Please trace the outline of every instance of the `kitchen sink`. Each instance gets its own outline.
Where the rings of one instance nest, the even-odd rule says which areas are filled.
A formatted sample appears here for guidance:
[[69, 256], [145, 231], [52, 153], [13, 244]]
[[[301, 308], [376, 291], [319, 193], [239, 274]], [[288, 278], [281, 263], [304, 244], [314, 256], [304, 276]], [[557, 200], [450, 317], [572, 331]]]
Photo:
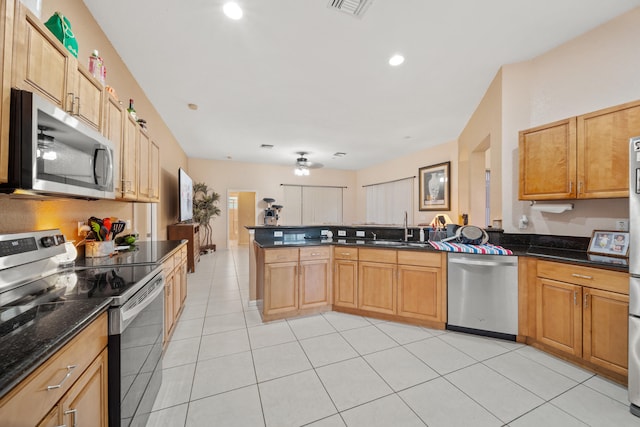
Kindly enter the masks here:
[[405, 242], [399, 241], [378, 240], [377, 240], [373, 241], [373, 244], [380, 245], [396, 246], [400, 246], [405, 244]]
[[405, 244], [411, 247], [418, 247], [422, 248], [429, 247], [431, 246], [427, 243], [423, 243], [409, 242]]

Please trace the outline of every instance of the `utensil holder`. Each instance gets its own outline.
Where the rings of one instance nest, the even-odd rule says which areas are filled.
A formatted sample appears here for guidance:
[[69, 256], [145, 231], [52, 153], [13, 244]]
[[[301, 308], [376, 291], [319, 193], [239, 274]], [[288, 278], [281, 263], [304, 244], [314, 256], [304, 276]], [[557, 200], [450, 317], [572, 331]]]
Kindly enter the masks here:
[[115, 252], [115, 248], [114, 241], [87, 241], [85, 244], [85, 257], [90, 258], [109, 256]]

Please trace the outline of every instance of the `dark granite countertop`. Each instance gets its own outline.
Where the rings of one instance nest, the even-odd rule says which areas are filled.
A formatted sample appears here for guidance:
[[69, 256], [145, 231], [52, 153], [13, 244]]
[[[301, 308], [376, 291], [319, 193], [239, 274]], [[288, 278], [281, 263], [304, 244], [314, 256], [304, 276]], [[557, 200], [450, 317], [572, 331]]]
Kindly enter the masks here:
[[[544, 247], [516, 243], [514, 244], [501, 244], [506, 248], [512, 250], [515, 256], [525, 256], [571, 263], [578, 265], [603, 268], [625, 272], [628, 271], [628, 264], [626, 259], [589, 254], [585, 251], [569, 249]], [[431, 252], [438, 252], [427, 242], [405, 242], [394, 240], [381, 242], [381, 240], [365, 239], [332, 239], [278, 240], [273, 240], [257, 242], [259, 246], [264, 248], [297, 247], [325, 245], [339, 245], [407, 250], [417, 250]]]
[[129, 265], [140, 264], [161, 264], [170, 255], [184, 243], [180, 240], [164, 240], [166, 241], [138, 242], [127, 251], [121, 251], [116, 255], [109, 257], [87, 258], [80, 258], [76, 260], [75, 267], [93, 267], [125, 264]]
[[55, 302], [39, 305], [22, 315], [35, 317], [32, 320], [13, 331], [7, 333], [3, 330], [0, 339], [1, 355], [0, 360], [0, 397], [3, 396], [63, 346], [107, 309], [111, 302], [111, 298], [95, 298], [93, 299]]

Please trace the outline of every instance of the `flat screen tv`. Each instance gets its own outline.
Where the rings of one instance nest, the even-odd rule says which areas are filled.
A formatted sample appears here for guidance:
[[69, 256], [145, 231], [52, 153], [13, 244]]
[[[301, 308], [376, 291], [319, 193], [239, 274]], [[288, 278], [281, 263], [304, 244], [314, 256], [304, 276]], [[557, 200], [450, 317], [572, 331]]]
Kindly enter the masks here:
[[179, 196], [179, 222], [187, 222], [193, 220], [193, 181], [185, 171], [181, 168], [179, 168], [178, 176]]

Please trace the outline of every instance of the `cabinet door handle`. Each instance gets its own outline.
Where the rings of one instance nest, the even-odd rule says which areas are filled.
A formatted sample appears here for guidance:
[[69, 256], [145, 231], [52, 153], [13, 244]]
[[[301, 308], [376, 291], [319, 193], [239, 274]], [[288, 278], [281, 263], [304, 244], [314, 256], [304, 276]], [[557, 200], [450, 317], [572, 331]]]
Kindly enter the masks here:
[[591, 280], [594, 278], [591, 276], [578, 274], [576, 273], [572, 273], [572, 275], [573, 277], [585, 279]]
[[343, 253], [345, 252], [341, 253], [340, 254], [340, 255], [345, 256], [349, 256], [352, 254], [348, 253]]
[[573, 187], [573, 183], [570, 179], [569, 184], [569, 193], [572, 193]]
[[76, 111], [75, 115], [79, 116], [80, 114], [80, 99], [79, 97], [75, 97], [76, 105]]
[[318, 256], [322, 254], [319, 253], [311, 253], [311, 256]]
[[77, 409], [71, 409], [64, 411], [64, 415], [70, 415], [74, 418], [73, 419], [72, 427], [77, 427], [77, 421], [76, 423], [77, 415], [76, 417], [77, 411]]
[[583, 183], [584, 182], [580, 181], [578, 183], [578, 194], [581, 194], [582, 192]]
[[78, 365], [69, 365], [66, 367], [67, 371], [67, 372], [65, 376], [57, 385], [53, 385], [47, 386], [47, 391], [56, 389], [61, 388], [65, 381], [70, 377], [77, 366]]
[[577, 291], [574, 291], [573, 297], [574, 303], [574, 305], [577, 305]]
[[65, 107], [65, 111], [70, 114], [73, 115], [74, 107], [74, 99], [75, 101], [74, 93], [70, 92], [71, 93], [67, 93], [67, 101]]
[[589, 306], [589, 301], [588, 303], [589, 297], [588, 299], [589, 295], [588, 293], [585, 293], [584, 298], [584, 307], [586, 310]]

